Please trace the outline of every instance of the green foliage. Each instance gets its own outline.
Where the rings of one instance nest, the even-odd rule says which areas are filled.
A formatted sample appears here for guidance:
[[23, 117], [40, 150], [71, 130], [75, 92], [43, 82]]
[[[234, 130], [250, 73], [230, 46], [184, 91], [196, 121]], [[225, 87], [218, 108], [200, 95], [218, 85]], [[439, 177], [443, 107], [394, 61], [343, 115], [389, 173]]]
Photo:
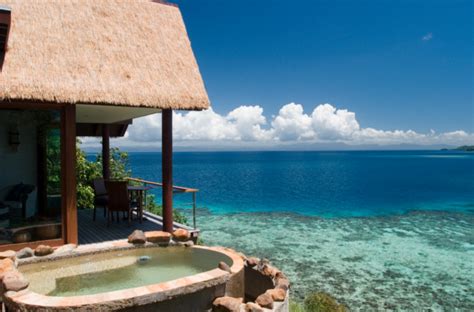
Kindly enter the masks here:
[[46, 155], [46, 165], [47, 193], [52, 195], [53, 194], [61, 194], [61, 183], [60, 179], [61, 165], [60, 149], [61, 147], [60, 142], [59, 129], [55, 128], [45, 129]]
[[85, 208], [93, 208], [94, 198], [94, 192], [92, 184], [92, 180], [101, 177], [101, 163], [88, 161], [86, 158], [86, 154], [79, 148], [80, 142], [78, 139], [76, 154], [76, 175], [77, 203], [78, 207]]
[[[148, 194], [147, 197], [147, 204], [145, 208], [145, 210], [157, 215], [162, 216], [162, 206], [157, 204], [155, 200], [155, 196], [152, 194]], [[173, 208], [173, 220], [176, 222], [183, 224], [188, 224], [188, 222], [187, 217], [177, 210]]]
[[[96, 157], [95, 161], [91, 161], [87, 160], [85, 152], [80, 149], [81, 142], [77, 140], [76, 159], [77, 201], [78, 207], [85, 208], [93, 208], [94, 204], [94, 192], [92, 184], [93, 179], [100, 178], [102, 175], [102, 157], [99, 153]], [[129, 165], [129, 158], [127, 153], [121, 151], [117, 148], [111, 148], [110, 152], [111, 158], [110, 163], [111, 179], [116, 180], [124, 180], [128, 177], [132, 177], [132, 172]], [[145, 210], [158, 215], [162, 216], [162, 207], [156, 203], [154, 194], [147, 194]], [[188, 223], [187, 217], [174, 208], [173, 213], [173, 218], [175, 222], [186, 224]], [[134, 184], [138, 185], [141, 183], [135, 182], [130, 182]]]
[[305, 311], [303, 307], [300, 303], [290, 300], [289, 305], [289, 311], [292, 312], [303, 312]]
[[317, 292], [311, 294], [305, 298], [304, 303], [304, 310], [307, 312], [345, 312], [349, 310], [343, 305], [336, 302], [337, 301], [329, 295], [325, 293], [321, 292]]
[[[77, 206], [83, 208], [93, 208], [94, 198], [94, 192], [92, 184], [93, 180], [102, 176], [102, 157], [100, 154], [96, 156], [96, 161], [91, 161], [87, 160], [85, 152], [80, 149], [81, 142], [78, 139], [77, 143], [76, 154], [76, 172], [77, 194]], [[110, 151], [111, 158], [110, 163], [111, 179], [118, 180], [123, 180], [131, 175], [128, 159], [128, 154], [119, 150], [118, 148], [112, 148]]]
[[[128, 177], [132, 177], [132, 173], [129, 164], [128, 152], [123, 152], [118, 148], [110, 148], [110, 178], [113, 180], [124, 180]], [[102, 155], [98, 154], [96, 159], [96, 163], [98, 163], [102, 168]]]

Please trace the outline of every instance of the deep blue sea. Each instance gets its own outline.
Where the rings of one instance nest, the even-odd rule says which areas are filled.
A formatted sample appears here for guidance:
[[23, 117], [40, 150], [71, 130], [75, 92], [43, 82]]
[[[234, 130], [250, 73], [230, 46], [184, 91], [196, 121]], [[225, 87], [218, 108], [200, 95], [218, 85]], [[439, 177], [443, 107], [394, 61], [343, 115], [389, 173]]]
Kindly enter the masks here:
[[[338, 217], [371, 216], [400, 214], [413, 210], [427, 210], [474, 211], [474, 153], [435, 151], [353, 151], [349, 152], [198, 152], [174, 153], [174, 184], [199, 189], [198, 198], [198, 207], [205, 207], [214, 213], [257, 212], [288, 212], [321, 217]], [[129, 153], [133, 176], [154, 181], [161, 181], [161, 153]], [[185, 195], [176, 197], [177, 204], [190, 201]], [[160, 191], [155, 194], [160, 198]]]
[[[287, 274], [292, 284], [290, 293], [294, 301], [300, 301], [310, 292], [321, 291], [329, 293], [353, 311], [474, 311], [474, 153], [447, 151], [352, 151], [348, 152], [192, 152], [174, 153], [174, 184], [199, 189], [198, 197], [197, 224], [205, 244], [227, 246], [251, 255], [268, 259]], [[129, 153], [133, 176], [154, 181], [161, 181], [161, 155], [157, 153]], [[189, 194], [175, 195], [175, 208], [186, 208], [191, 199]], [[191, 218], [190, 210], [186, 209], [182, 213]], [[158, 188], [155, 193], [159, 202], [161, 193]]]

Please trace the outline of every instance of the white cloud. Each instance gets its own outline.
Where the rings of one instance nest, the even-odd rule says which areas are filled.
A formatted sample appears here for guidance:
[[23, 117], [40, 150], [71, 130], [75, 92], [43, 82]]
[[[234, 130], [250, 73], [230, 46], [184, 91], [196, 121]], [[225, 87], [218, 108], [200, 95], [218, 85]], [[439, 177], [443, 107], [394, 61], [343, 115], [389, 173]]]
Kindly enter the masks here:
[[422, 41], [429, 41], [433, 39], [433, 34], [430, 32], [428, 33], [422, 37]]
[[[268, 123], [261, 106], [241, 106], [224, 115], [218, 114], [211, 108], [205, 111], [179, 112], [173, 112], [173, 131], [175, 146], [214, 146], [234, 148], [244, 148], [249, 145], [256, 147], [269, 147], [277, 145], [321, 143], [343, 143], [351, 145], [372, 144], [386, 145], [397, 144], [418, 144], [422, 145], [437, 144], [447, 144], [458, 145], [474, 143], [474, 134], [459, 130], [442, 133], [438, 133], [432, 129], [426, 133], [421, 133], [411, 130], [387, 130], [361, 127], [354, 112], [344, 109], [339, 109], [328, 103], [317, 105], [310, 115], [305, 112], [302, 104], [290, 103], [281, 107], [277, 115], [272, 117]], [[161, 139], [161, 114], [156, 114], [134, 120], [133, 124], [129, 128], [124, 138], [114, 140], [114, 144], [122, 147], [159, 148]], [[101, 142], [96, 139], [84, 139], [84, 147], [97, 147]]]
[[271, 138], [271, 134], [270, 131], [262, 129], [262, 126], [266, 125], [266, 119], [263, 113], [263, 109], [259, 106], [241, 106], [231, 111], [227, 116], [227, 121], [235, 128], [239, 135], [240, 140], [248, 141], [252, 141], [267, 140]]
[[360, 129], [359, 123], [357, 121], [354, 113], [344, 109], [337, 109], [329, 104], [317, 105], [312, 114], [312, 125], [318, 137], [322, 140], [350, 139], [354, 133]]
[[276, 140], [285, 141], [293, 141], [314, 139], [315, 133], [311, 125], [311, 118], [303, 112], [303, 106], [299, 104], [292, 103], [285, 105], [280, 109], [279, 114], [275, 117], [271, 124], [272, 128], [271, 130]]

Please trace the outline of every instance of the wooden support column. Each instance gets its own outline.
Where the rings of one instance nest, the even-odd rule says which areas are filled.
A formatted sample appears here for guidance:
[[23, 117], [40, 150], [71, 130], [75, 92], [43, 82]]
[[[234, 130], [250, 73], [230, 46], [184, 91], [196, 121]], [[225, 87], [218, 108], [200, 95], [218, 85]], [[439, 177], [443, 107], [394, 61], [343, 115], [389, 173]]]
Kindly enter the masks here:
[[71, 104], [65, 106], [62, 111], [61, 126], [62, 131], [61, 140], [61, 145], [62, 149], [61, 154], [61, 182], [63, 233], [63, 237], [66, 243], [78, 244], [78, 238], [77, 208], [76, 197], [76, 106]]
[[102, 170], [104, 180], [109, 180], [110, 178], [110, 132], [109, 127], [107, 124], [103, 124], [102, 127]]
[[172, 169], [172, 152], [173, 148], [172, 143], [172, 109], [162, 110], [162, 177], [163, 181], [162, 194], [162, 204], [163, 210], [162, 214], [163, 220], [163, 231], [170, 232], [170, 234], [173, 230], [173, 192]]

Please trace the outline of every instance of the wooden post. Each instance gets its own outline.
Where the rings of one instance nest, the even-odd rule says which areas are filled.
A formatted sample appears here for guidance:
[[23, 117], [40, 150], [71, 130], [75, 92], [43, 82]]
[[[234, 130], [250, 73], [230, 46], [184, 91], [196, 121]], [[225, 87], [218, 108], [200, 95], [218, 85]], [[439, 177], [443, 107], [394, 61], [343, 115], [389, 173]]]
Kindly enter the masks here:
[[63, 237], [66, 243], [78, 244], [78, 238], [77, 208], [76, 197], [76, 106], [71, 104], [64, 106], [62, 111], [61, 126], [62, 129], [61, 142], [62, 151], [61, 149], [61, 182], [63, 233]]
[[163, 220], [163, 231], [169, 232], [173, 232], [173, 192], [172, 169], [172, 109], [164, 109], [162, 112], [162, 177], [163, 181], [162, 194], [162, 204], [163, 210], [162, 214]]
[[107, 124], [103, 124], [102, 127], [102, 167], [103, 179], [105, 180], [109, 180], [110, 178], [110, 134], [109, 127]]

